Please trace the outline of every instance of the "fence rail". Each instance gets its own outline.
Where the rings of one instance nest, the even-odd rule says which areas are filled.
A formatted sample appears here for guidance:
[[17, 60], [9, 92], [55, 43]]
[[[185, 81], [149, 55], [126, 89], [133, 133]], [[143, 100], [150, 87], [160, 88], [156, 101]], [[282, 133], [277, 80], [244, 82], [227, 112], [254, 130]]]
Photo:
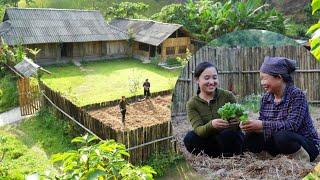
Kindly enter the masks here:
[[[88, 110], [86, 111], [98, 109], [105, 107], [111, 107], [119, 104], [119, 99], [115, 100], [109, 101], [97, 103], [84, 106], [80, 107], [83, 109]], [[155, 92], [151, 93], [151, 97], [161, 96], [168, 95], [172, 94], [172, 90], [164, 90], [166, 91]], [[126, 100], [128, 103], [137, 102], [139, 100], [144, 98], [144, 96], [142, 95], [135, 95], [137, 96], [133, 96], [126, 98]]]
[[307, 98], [309, 102], [316, 103], [320, 103], [320, 65], [307, 49], [301, 46], [262, 47], [225, 48], [217, 48], [205, 46], [198, 51], [189, 61], [182, 71], [176, 85], [173, 95], [172, 116], [184, 114], [186, 113], [185, 104], [196, 93], [197, 87], [194, 81], [193, 75], [196, 65], [204, 61], [208, 61], [214, 64], [219, 71], [219, 80], [221, 88], [229, 90], [242, 97], [252, 94], [260, 94], [264, 92], [260, 85], [259, 74], [259, 70], [265, 56], [281, 56], [297, 60], [297, 64], [298, 68], [296, 72], [293, 76], [295, 85], [301, 89], [307, 92]]

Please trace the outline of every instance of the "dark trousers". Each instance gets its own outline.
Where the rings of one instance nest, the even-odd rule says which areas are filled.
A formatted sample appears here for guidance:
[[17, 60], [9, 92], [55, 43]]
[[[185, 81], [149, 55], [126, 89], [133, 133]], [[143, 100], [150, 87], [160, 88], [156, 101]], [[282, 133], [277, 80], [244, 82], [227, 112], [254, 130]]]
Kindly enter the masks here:
[[221, 155], [228, 157], [228, 156], [232, 156], [234, 154], [242, 154], [243, 149], [244, 137], [243, 133], [239, 130], [225, 129], [217, 134], [209, 137], [205, 138], [199, 136], [193, 131], [189, 131], [184, 138], [184, 143], [187, 150], [191, 153], [196, 155], [203, 151], [203, 152], [211, 157], [217, 157]]
[[249, 133], [245, 135], [245, 146], [249, 151], [254, 153], [258, 153], [264, 150], [268, 152], [272, 155], [274, 156], [280, 154], [292, 154], [298, 151], [301, 147], [302, 146], [308, 153], [311, 161], [314, 161], [317, 156], [318, 156], [319, 152], [315, 144], [312, 140], [306, 138], [296, 133], [288, 131], [281, 131], [274, 134], [273, 134], [271, 138], [265, 139], [263, 133]]
[[150, 89], [144, 89], [144, 95], [145, 97], [149, 97], [150, 95]]
[[126, 109], [122, 109], [124, 110], [121, 110], [122, 118], [123, 125], [125, 123], [125, 119]]

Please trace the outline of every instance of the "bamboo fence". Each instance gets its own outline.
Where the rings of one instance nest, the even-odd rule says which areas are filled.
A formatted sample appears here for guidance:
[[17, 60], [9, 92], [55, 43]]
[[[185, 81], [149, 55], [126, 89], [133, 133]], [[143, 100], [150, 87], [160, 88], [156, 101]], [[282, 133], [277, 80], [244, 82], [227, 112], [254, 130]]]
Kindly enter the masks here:
[[308, 101], [312, 103], [320, 104], [320, 65], [307, 49], [301, 46], [261, 47], [224, 48], [217, 48], [205, 46], [198, 51], [189, 61], [182, 71], [178, 79], [173, 95], [172, 116], [181, 115], [186, 115], [185, 108], [186, 103], [192, 96], [196, 94], [197, 87], [193, 77], [194, 70], [197, 64], [204, 61], [208, 61], [214, 64], [219, 71], [219, 80], [221, 88], [229, 90], [242, 97], [252, 94], [262, 94], [263, 90], [260, 85], [259, 70], [265, 56], [281, 56], [296, 60], [298, 68], [296, 72], [293, 76], [295, 85], [306, 92]]
[[[152, 154], [163, 150], [172, 151], [176, 151], [175, 142], [172, 142], [170, 138], [165, 138], [172, 136], [172, 130], [171, 121], [169, 121], [154, 125], [145, 127], [140, 127], [136, 129], [123, 131], [121, 130], [115, 130], [109, 125], [105, 124], [98, 119], [91, 116], [87, 113], [87, 109], [93, 108], [98, 108], [98, 104], [91, 107], [78, 107], [59, 93], [54, 91], [47, 86], [41, 82], [41, 88], [45, 94], [52, 102], [66, 113], [75, 119], [80, 123], [102, 139], [114, 139], [116, 142], [124, 144], [130, 151], [130, 156], [129, 161], [134, 164], [140, 163], [146, 160]], [[100, 106], [105, 107], [113, 104], [105, 102]], [[169, 93], [167, 92], [161, 92], [160, 93], [156, 93], [152, 96], [163, 94]], [[164, 139], [165, 140], [156, 141], [160, 139]], [[133, 100], [138, 97], [136, 97], [131, 99]], [[44, 102], [47, 104], [49, 102]], [[149, 145], [144, 145], [146, 143]]]
[[30, 80], [29, 78], [22, 78], [24, 77], [17, 79], [17, 84], [19, 96], [19, 104], [22, 116], [26, 115], [30, 115], [35, 113], [39, 108], [40, 110], [41, 102], [40, 97], [39, 90], [38, 86], [34, 85], [31, 85]]

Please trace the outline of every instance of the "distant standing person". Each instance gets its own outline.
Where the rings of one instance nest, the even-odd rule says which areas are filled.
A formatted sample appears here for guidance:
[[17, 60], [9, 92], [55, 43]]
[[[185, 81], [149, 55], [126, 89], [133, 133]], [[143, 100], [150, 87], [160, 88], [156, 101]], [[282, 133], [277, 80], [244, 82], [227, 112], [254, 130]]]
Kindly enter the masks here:
[[130, 105], [129, 104], [126, 100], [125, 96], [122, 96], [122, 100], [121, 98], [119, 105], [121, 114], [122, 114], [122, 120], [124, 126], [125, 124], [125, 119], [126, 109], [126, 105]]
[[143, 84], [144, 90], [144, 95], [145, 99], [148, 99], [150, 95], [150, 82], [148, 80], [147, 78]]

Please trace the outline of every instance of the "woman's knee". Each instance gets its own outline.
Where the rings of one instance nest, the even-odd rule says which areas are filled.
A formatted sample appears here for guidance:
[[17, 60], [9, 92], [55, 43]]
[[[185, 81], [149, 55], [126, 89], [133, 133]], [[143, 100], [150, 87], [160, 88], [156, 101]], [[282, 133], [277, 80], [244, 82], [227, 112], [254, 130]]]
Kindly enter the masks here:
[[264, 149], [265, 143], [264, 137], [262, 133], [247, 133], [245, 136], [245, 149], [248, 149], [250, 152], [257, 153], [261, 152]]
[[243, 142], [244, 140], [244, 135], [241, 131], [237, 131], [230, 129], [226, 129], [222, 131], [219, 134], [220, 139], [222, 139], [224, 141], [238, 141]]
[[275, 144], [279, 149], [291, 149], [298, 150], [300, 148], [300, 144], [299, 142], [301, 138], [296, 134], [292, 132], [286, 131], [278, 131], [280, 132], [276, 132], [272, 137]]
[[221, 132], [220, 133], [217, 139], [218, 139], [218, 141], [223, 153], [231, 154], [229, 155], [236, 154], [241, 154], [243, 150], [244, 138], [244, 136], [242, 132], [240, 131], [238, 131], [226, 129]]
[[200, 143], [201, 139], [201, 137], [200, 137], [193, 131], [189, 131], [184, 138], [184, 140], [183, 141], [188, 151], [192, 150], [193, 149]]
[[293, 132], [287, 131], [279, 131], [272, 136], [275, 147], [279, 153], [287, 154], [291, 154], [299, 150], [300, 149], [303, 142], [303, 137], [299, 137], [301, 136]]

